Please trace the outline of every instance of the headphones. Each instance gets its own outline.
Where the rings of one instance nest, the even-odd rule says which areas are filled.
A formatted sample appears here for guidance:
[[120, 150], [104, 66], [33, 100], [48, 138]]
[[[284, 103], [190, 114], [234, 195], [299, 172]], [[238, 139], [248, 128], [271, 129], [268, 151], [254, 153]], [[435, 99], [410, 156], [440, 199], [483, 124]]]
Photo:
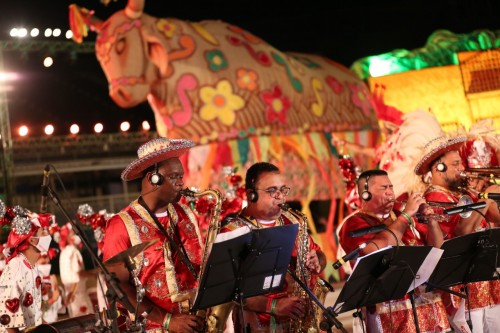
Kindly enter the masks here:
[[257, 202], [258, 200], [258, 193], [255, 188], [255, 181], [253, 178], [251, 182], [251, 188], [250, 186], [249, 191], [247, 195], [247, 199], [251, 202]]
[[367, 174], [366, 179], [364, 185], [364, 190], [361, 194], [361, 198], [365, 201], [367, 201], [371, 200], [372, 196], [371, 191], [370, 193], [368, 187], [368, 183], [370, 176], [368, 175]]
[[436, 166], [436, 170], [440, 172], [446, 172], [448, 168], [447, 169], [447, 165], [443, 162], [440, 161]]
[[152, 173], [149, 178], [149, 182], [152, 184], [150, 185], [159, 186], [163, 183], [163, 177], [158, 171], [158, 165], [156, 162], [154, 171]]

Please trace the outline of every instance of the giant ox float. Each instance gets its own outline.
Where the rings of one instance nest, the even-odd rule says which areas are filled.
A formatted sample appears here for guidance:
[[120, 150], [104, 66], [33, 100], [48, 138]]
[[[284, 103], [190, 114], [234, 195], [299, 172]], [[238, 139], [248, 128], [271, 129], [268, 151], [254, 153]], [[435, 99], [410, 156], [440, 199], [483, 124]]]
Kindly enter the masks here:
[[163, 136], [176, 137], [189, 137], [200, 143], [257, 135], [274, 134], [289, 134], [313, 131], [354, 131], [377, 127], [372, 105], [367, 88], [351, 71], [333, 61], [320, 56], [281, 52], [259, 38], [240, 28], [220, 21], [204, 21], [196, 23], [170, 18], [156, 18], [143, 13], [144, 1], [130, 0], [125, 9], [117, 12], [104, 22], [95, 17], [91, 11], [71, 5], [70, 20], [75, 39], [81, 39], [82, 24], [85, 24], [98, 33], [96, 41], [96, 54], [108, 80], [110, 97], [121, 107], [129, 108], [147, 100], [154, 111], [158, 133]]

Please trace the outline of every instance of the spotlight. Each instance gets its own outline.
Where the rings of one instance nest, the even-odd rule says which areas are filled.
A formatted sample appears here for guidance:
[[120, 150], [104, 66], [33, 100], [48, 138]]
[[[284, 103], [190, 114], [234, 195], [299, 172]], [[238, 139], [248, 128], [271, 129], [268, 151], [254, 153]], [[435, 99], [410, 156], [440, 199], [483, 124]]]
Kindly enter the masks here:
[[55, 37], [59, 37], [61, 34], [61, 29], [57, 28], [53, 30], [53, 36]]
[[25, 125], [21, 125], [23, 126], [20, 126], [18, 131], [19, 135], [23, 137], [28, 135], [29, 131], [28, 127]]
[[52, 34], [52, 30], [49, 28], [47, 28], [44, 33], [45, 38], [46, 37], [50, 37]]
[[95, 133], [101, 133], [103, 130], [103, 124], [101, 123], [97, 123], [96, 125], [95, 123], [94, 129]]
[[126, 121], [125, 121], [121, 123], [120, 126], [121, 131], [124, 132], [128, 131], [130, 128], [130, 123]]
[[40, 31], [38, 30], [40, 29], [34, 28], [33, 28], [30, 33], [31, 37], [36, 37], [38, 36]]
[[150, 126], [149, 122], [147, 121], [143, 121], [142, 123], [142, 127], [144, 131], [149, 131], [151, 127]]
[[72, 124], [70, 128], [70, 133], [75, 135], [79, 133], [79, 126], [76, 124]]
[[47, 57], [43, 60], [43, 65], [48, 68], [49, 66], [50, 68], [53, 64], [53, 62], [54, 62], [52, 57], [49, 56]]
[[12, 28], [10, 31], [10, 36], [13, 37], [17, 37], [18, 35], [18, 29], [16, 28]]
[[18, 36], [19, 38], [23, 38], [27, 36], [27, 32], [28, 33], [26, 28], [21, 28], [19, 29], [18, 30]]
[[73, 36], [73, 34], [71, 30], [67, 30], [65, 34], [65, 36], [67, 39], [71, 39]]
[[46, 135], [52, 135], [54, 132], [54, 126], [50, 124], [48, 125], [46, 125], [44, 131]]

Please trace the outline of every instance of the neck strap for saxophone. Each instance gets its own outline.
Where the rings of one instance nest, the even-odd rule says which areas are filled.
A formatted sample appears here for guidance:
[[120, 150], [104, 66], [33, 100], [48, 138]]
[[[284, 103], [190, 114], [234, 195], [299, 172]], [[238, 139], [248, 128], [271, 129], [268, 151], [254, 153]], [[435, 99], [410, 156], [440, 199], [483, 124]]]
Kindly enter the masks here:
[[[176, 233], [179, 239], [180, 243], [180, 247], [175, 241], [172, 236], [168, 234], [168, 233], [162, 224], [158, 220], [157, 216], [150, 209], [141, 196], [138, 200], [138, 203], [145, 208], [154, 221], [158, 228], [164, 235], [167, 239], [172, 249], [178, 253], [181, 259], [187, 267], [197, 281], [198, 277], [193, 265], [189, 259], [187, 255], [186, 251], [180, 239], [180, 235], [176, 227], [172, 228]], [[170, 222], [172, 220], [170, 214], [167, 209]]]

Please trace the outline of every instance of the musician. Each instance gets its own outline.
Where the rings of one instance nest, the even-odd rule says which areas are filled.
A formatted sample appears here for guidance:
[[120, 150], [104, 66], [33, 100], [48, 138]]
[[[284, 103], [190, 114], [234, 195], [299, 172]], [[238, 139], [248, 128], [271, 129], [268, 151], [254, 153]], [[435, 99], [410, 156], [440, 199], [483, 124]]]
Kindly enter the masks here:
[[[271, 227], [290, 224], [305, 223], [306, 221], [287, 211], [280, 209], [279, 205], [285, 203], [290, 188], [286, 186], [285, 180], [279, 169], [275, 165], [265, 162], [260, 162], [251, 166], [246, 173], [245, 184], [248, 201], [248, 206], [236, 215], [229, 215], [223, 222], [221, 232], [228, 232], [242, 227], [251, 229]], [[265, 295], [246, 298], [244, 308], [244, 321], [252, 332], [290, 332], [293, 324], [301, 321], [306, 322], [312, 318], [306, 314], [312, 307], [302, 295], [290, 293], [296, 283], [288, 274], [282, 291], [270, 293]], [[307, 230], [303, 229], [303, 233], [299, 232], [290, 263], [290, 269], [295, 272], [297, 265], [302, 265], [311, 275], [310, 281], [306, 281], [306, 285], [314, 286], [318, 274], [324, 270], [326, 263], [326, 257], [319, 247], [307, 233]], [[233, 313], [233, 320], [235, 327], [235, 332], [243, 332], [241, 310], [234, 308]], [[299, 249], [300, 242], [306, 238], [308, 244], [307, 252]]]
[[68, 309], [69, 317], [79, 317], [94, 312], [92, 303], [87, 291], [87, 274], [84, 274], [85, 270], [83, 259], [80, 249], [82, 245], [80, 237], [75, 233], [71, 224], [67, 223], [61, 227], [59, 245], [62, 250], [59, 257], [60, 276], [65, 292], [65, 298], [63, 302]]
[[[201, 329], [203, 320], [189, 313], [197, 286], [197, 276], [201, 262], [201, 235], [193, 213], [190, 208], [178, 203], [183, 183], [184, 170], [179, 157], [195, 145], [192, 141], [181, 139], [156, 138], [140, 146], [138, 150], [138, 158], [128, 165], [122, 173], [121, 178], [126, 181], [141, 179], [141, 195], [109, 220], [105, 233], [102, 250], [105, 261], [137, 244], [156, 239], [157, 242], [135, 257], [136, 269], [139, 279], [146, 291], [139, 313], [147, 312], [147, 324], [146, 328], [148, 332], [190, 332]], [[136, 289], [124, 265], [114, 265], [109, 269], [117, 274], [123, 288], [132, 304], [136, 305]]]
[[[425, 202], [421, 193], [416, 192], [409, 195], [405, 208], [400, 212], [393, 210], [395, 196], [392, 184], [385, 170], [367, 170], [360, 175], [358, 181], [358, 190], [361, 200], [361, 208], [346, 219], [340, 231], [340, 244], [348, 254], [365, 242], [366, 246], [360, 251], [360, 255], [365, 255], [390, 245], [430, 245], [438, 247], [442, 244], [443, 238], [437, 221], [429, 216], [427, 226], [417, 222], [415, 216], [419, 210], [428, 215], [430, 210], [420, 208]], [[410, 299], [406, 298], [377, 304], [366, 309], [366, 323], [368, 332], [416, 332]], [[418, 287], [415, 293], [420, 332], [446, 332], [451, 330], [444, 310], [444, 306], [438, 294], [432, 293], [426, 293]], [[371, 227], [382, 224], [386, 224], [388, 230], [359, 237], [350, 237], [350, 232], [360, 229]]]
[[[461, 174], [464, 170], [459, 150], [466, 140], [465, 136], [449, 138], [443, 135], [432, 140], [425, 146], [420, 161], [414, 170], [417, 175], [431, 174], [431, 182], [424, 194], [426, 200], [444, 202], [457, 203], [460, 197], [465, 193], [471, 197], [473, 202], [486, 201], [487, 206], [480, 210], [488, 218], [487, 222], [480, 213], [474, 212], [467, 218], [456, 215], [450, 216], [448, 221], [439, 223], [446, 239], [448, 239], [484, 229], [488, 227], [488, 222], [493, 226], [498, 226], [500, 219], [498, 212], [498, 205], [493, 200], [485, 199], [478, 199], [476, 195], [477, 191], [463, 189]], [[473, 332], [499, 332], [498, 318], [500, 318], [500, 284], [498, 280], [472, 283], [467, 284]], [[442, 296], [446, 303], [449, 316], [459, 323], [463, 323], [465, 319], [455, 317], [456, 312], [463, 300], [455, 296], [451, 297], [445, 292]], [[486, 192], [500, 192], [500, 186], [492, 185], [486, 188]]]
[[51, 240], [48, 230], [49, 224], [49, 214], [37, 214], [24, 211], [20, 207], [17, 211], [17, 215], [12, 221], [10, 231], [4, 252], [7, 259], [7, 264], [0, 279], [0, 332], [20, 332], [27, 328], [42, 324], [42, 303], [41, 280], [40, 274], [35, 265], [41, 253], [48, 251]]
[[50, 262], [57, 253], [56, 248], [50, 248], [48, 252], [43, 252], [39, 258], [36, 265], [42, 279], [42, 301], [43, 321], [46, 323], [51, 323], [57, 321], [58, 317], [58, 312], [62, 307], [62, 297], [56, 275], [51, 273], [52, 266]]

